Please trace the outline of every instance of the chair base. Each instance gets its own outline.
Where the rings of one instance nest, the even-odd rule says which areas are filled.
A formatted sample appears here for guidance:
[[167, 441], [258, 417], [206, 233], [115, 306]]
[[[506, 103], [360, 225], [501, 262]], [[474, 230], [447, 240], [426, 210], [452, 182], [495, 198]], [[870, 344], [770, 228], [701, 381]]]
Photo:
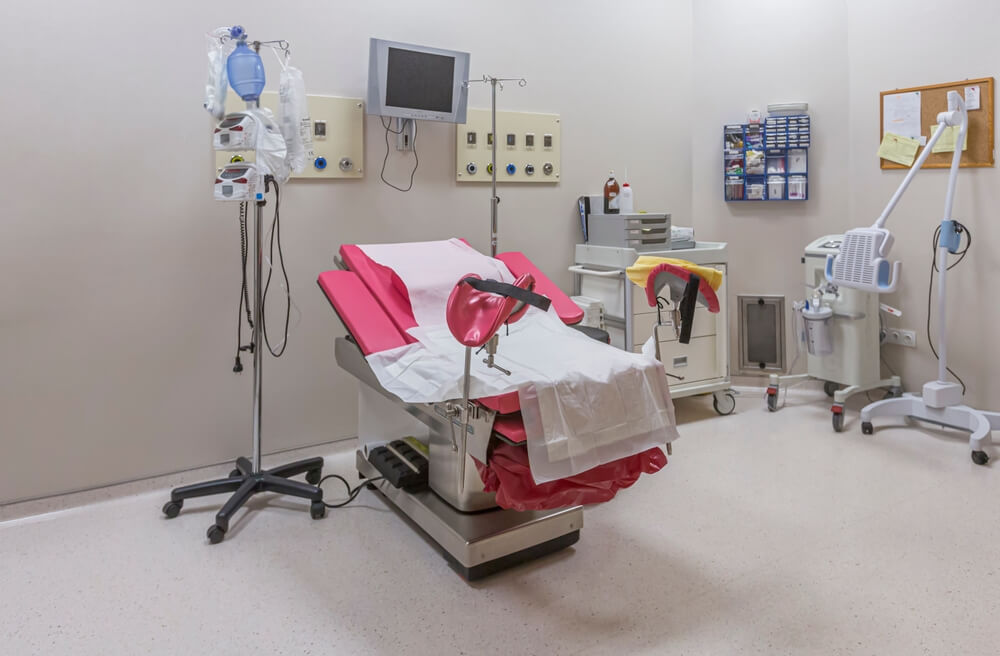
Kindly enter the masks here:
[[[180, 513], [185, 499], [228, 493], [233, 493], [216, 515], [215, 522], [208, 530], [207, 536], [211, 544], [216, 544], [224, 540], [232, 516], [256, 494], [269, 492], [311, 500], [310, 512], [313, 519], [325, 517], [326, 507], [323, 502], [323, 492], [318, 486], [324, 461], [320, 456], [287, 464], [267, 470], [255, 472], [249, 459], [240, 456], [235, 463], [236, 468], [229, 477], [175, 488], [171, 493], [170, 501], [162, 507], [166, 518], [174, 518]], [[308, 483], [290, 480], [290, 477], [305, 473]]]

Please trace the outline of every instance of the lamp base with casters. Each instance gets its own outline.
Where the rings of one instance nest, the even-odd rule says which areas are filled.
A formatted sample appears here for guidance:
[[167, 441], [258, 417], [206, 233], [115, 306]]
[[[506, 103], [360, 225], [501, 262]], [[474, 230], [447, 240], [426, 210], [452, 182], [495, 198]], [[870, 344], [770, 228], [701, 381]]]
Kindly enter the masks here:
[[[322, 457], [315, 457], [255, 472], [249, 459], [241, 457], [236, 460], [236, 467], [229, 477], [180, 487], [172, 490], [170, 499], [161, 510], [168, 519], [177, 517], [181, 510], [185, 499], [228, 493], [233, 493], [216, 515], [215, 523], [208, 529], [207, 536], [211, 544], [216, 544], [224, 540], [232, 516], [255, 494], [266, 492], [282, 494], [311, 500], [310, 513], [313, 519], [325, 517], [326, 507], [323, 502], [323, 491], [314, 484], [319, 482], [324, 462]], [[291, 477], [305, 473], [307, 483], [291, 480]]]

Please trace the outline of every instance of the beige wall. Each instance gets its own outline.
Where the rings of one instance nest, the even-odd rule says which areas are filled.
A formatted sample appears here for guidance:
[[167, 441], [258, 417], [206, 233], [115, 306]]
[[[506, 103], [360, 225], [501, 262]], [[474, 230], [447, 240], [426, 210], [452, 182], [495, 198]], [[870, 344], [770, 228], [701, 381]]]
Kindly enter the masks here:
[[[694, 45], [694, 89], [691, 102], [693, 182], [692, 205], [697, 238], [730, 242], [729, 299], [734, 309], [730, 326], [734, 370], [738, 361], [736, 296], [740, 294], [770, 294], [786, 296], [786, 313], [790, 316], [789, 302], [804, 295], [803, 248], [816, 237], [838, 230], [848, 208], [848, 141], [844, 136], [848, 120], [846, 4], [839, 0], [808, 3], [808, 10], [800, 0], [763, 0], [750, 4], [735, 3], [730, 0], [699, 0], [693, 3]], [[808, 202], [728, 203], [722, 199], [722, 129], [726, 123], [745, 123], [748, 110], [755, 108], [765, 112], [768, 102], [807, 101], [812, 121], [812, 146], [809, 151], [810, 195]], [[785, 331], [789, 364], [794, 356], [794, 342], [790, 330]], [[804, 370], [804, 357], [796, 369]]]
[[[203, 32], [233, 20], [222, 2], [6, 2], [2, 73], [4, 155], [0, 162], [4, 209], [0, 247], [0, 503], [219, 462], [249, 451], [250, 374], [231, 374], [238, 281], [238, 245], [235, 207], [211, 201], [210, 119], [200, 107], [205, 74]], [[622, 2], [574, 1], [486, 3], [451, 0], [281, 3], [244, 0], [238, 18], [255, 36], [288, 38], [311, 93], [363, 96], [367, 74], [367, 39], [372, 36], [469, 50], [474, 74], [524, 75], [530, 84], [501, 94], [501, 109], [561, 113], [563, 173], [559, 186], [501, 187], [501, 248], [523, 250], [563, 286], [577, 236], [573, 205], [578, 194], [598, 192], [609, 168], [629, 170], [640, 206], [671, 209], [679, 218], [691, 216], [689, 116], [691, 9], [688, 0]], [[293, 293], [302, 315], [284, 358], [265, 362], [265, 443], [269, 451], [355, 435], [355, 382], [337, 368], [331, 352], [338, 322], [314, 284], [317, 273], [330, 267], [338, 244], [466, 236], [476, 247], [488, 248], [488, 187], [454, 184], [454, 126], [423, 122], [419, 133], [420, 165], [413, 192], [401, 195], [377, 181], [384, 136], [372, 119], [366, 133], [367, 176], [364, 181], [289, 185], [283, 197], [284, 236]], [[487, 108], [488, 94], [477, 86], [469, 105]]]
[[[997, 28], [1000, 23], [1000, 4], [992, 0], [965, 0], [944, 5], [928, 1], [848, 0], [850, 107], [849, 214], [836, 223], [837, 228], [873, 223], [904, 176], [902, 171], [880, 171], [875, 152], [879, 138], [879, 91], [997, 75], [1000, 56]], [[1000, 172], [996, 168], [960, 170], [953, 215], [973, 230], [975, 243], [965, 262], [949, 273], [949, 363], [969, 386], [965, 402], [982, 408], [1000, 409], [1000, 381], [995, 373], [1000, 365], [1000, 351], [994, 338], [1000, 315], [995, 288], [1000, 272], [1000, 223], [997, 219], [1000, 202]], [[923, 381], [936, 378], [937, 364], [929, 348], [925, 324], [932, 233], [941, 218], [948, 172], [944, 170], [921, 171], [886, 225], [897, 238], [892, 257], [904, 260], [900, 290], [884, 300], [903, 309], [903, 318], [891, 320], [893, 325], [917, 330], [919, 346], [916, 350], [893, 347], [883, 349], [889, 362], [900, 371], [908, 388], [918, 392]], [[934, 34], [931, 47], [921, 45], [922, 36]], [[938, 335], [936, 306], [932, 306], [934, 336]], [[948, 41], [953, 32], [959, 40]]]

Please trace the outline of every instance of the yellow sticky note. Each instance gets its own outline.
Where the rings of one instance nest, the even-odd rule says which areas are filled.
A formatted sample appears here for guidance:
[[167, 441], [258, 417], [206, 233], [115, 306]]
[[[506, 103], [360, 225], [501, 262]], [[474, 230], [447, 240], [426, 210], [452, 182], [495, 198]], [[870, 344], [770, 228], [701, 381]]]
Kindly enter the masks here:
[[[932, 149], [932, 153], [941, 153], [954, 152], [960, 131], [960, 126], [947, 126], [939, 139]], [[966, 133], [962, 146], [963, 151], [967, 150], [968, 140], [968, 133]], [[933, 136], [937, 128], [937, 124], [930, 127], [930, 135]]]
[[912, 166], [915, 160], [917, 151], [920, 144], [918, 140], [886, 132], [878, 151], [878, 157], [906, 166]]

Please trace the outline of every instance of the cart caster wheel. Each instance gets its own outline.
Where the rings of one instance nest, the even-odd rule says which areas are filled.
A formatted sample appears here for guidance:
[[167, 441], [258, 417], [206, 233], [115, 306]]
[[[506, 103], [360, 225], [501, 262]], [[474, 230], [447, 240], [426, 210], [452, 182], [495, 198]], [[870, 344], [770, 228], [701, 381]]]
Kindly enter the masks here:
[[973, 462], [978, 465], [986, 465], [989, 460], [989, 456], [983, 451], [971, 451], [971, 457]]
[[238, 469], [234, 469], [229, 473], [229, 477], [231, 478], [238, 477], [242, 477], [242, 472]]
[[824, 383], [824, 387], [823, 385], [824, 392], [828, 397], [833, 398], [835, 394], [839, 389], [839, 384], [832, 382], [828, 381]]
[[843, 412], [832, 412], [832, 424], [834, 432], [842, 432], [844, 425], [844, 416]]
[[207, 531], [207, 538], [211, 544], [217, 544], [223, 541], [226, 531], [218, 525], [213, 524]]
[[162, 511], [167, 518], [170, 519], [177, 517], [182, 509], [183, 501], [169, 501], [163, 506]]
[[863, 434], [867, 435], [871, 435], [875, 432], [871, 422], [862, 422], [861, 427]]
[[307, 472], [305, 478], [306, 482], [312, 485], [317, 485], [320, 481], [322, 476], [322, 472], [318, 469], [314, 469]]
[[715, 410], [719, 415], [724, 416], [732, 414], [736, 407], [735, 395], [731, 392], [726, 392], [725, 394], [713, 395], [713, 406]]
[[896, 398], [901, 397], [903, 393], [902, 388], [898, 387], [890, 387], [887, 391], [884, 397], [885, 399]]
[[321, 501], [312, 501], [310, 508], [310, 512], [312, 519], [316, 520], [321, 519], [326, 516], [326, 508], [325, 504]]
[[776, 412], [778, 408], [777, 409], [777, 404], [778, 396], [777, 392], [772, 393], [768, 391], [767, 396], [767, 407], [770, 412]]

